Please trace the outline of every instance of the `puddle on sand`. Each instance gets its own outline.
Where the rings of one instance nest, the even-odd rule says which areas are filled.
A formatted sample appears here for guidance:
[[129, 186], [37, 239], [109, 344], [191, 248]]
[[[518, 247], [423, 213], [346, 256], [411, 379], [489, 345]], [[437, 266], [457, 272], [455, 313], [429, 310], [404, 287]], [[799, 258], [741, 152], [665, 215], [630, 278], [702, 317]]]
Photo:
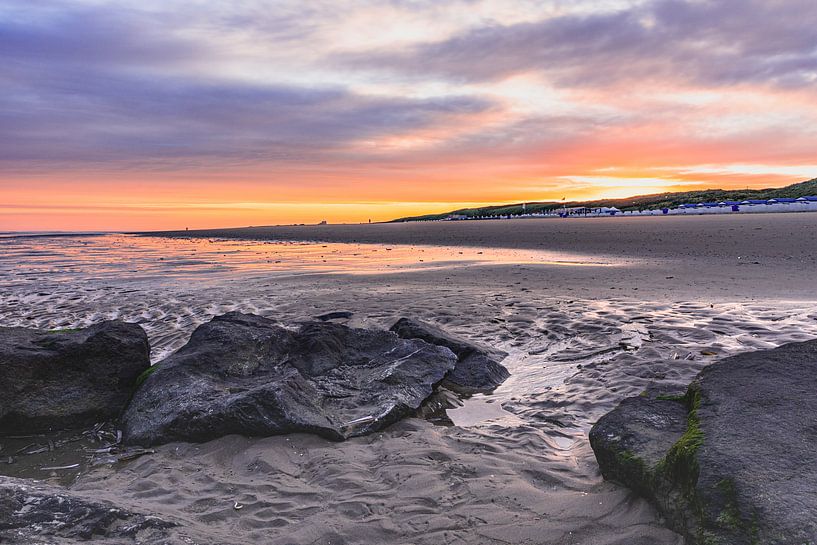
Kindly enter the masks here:
[[279, 275], [337, 273], [361, 275], [442, 269], [465, 265], [519, 264], [557, 266], [615, 266], [620, 264], [601, 260], [596, 257], [548, 251], [492, 248], [272, 241], [232, 240], [199, 238], [180, 239], [110, 234], [101, 236], [71, 237], [0, 237], [0, 275], [9, 279], [9, 285], [40, 285], [47, 280], [56, 282], [98, 280], [133, 281], [148, 281], [154, 284], [166, 284], [185, 279], [208, 282], [234, 277], [236, 273], [273, 276]]
[[59, 431], [45, 434], [0, 436], [0, 474], [22, 478], [29, 478], [46, 481], [56, 484], [68, 485], [83, 471], [89, 466], [96, 450], [109, 445], [117, 440], [116, 432], [108, 427], [99, 426], [88, 430]]
[[471, 398], [462, 400], [462, 406], [446, 410], [446, 414], [455, 426], [464, 427], [471, 427], [486, 424], [500, 424], [508, 426], [515, 426], [525, 423], [522, 419], [512, 413], [506, 411], [498, 400], [490, 399], [483, 397], [476, 396]]
[[100, 423], [90, 428], [67, 430], [31, 435], [10, 435], [0, 436], [0, 475], [38, 480], [66, 486], [70, 485], [81, 475], [94, 466], [103, 465], [114, 466], [155, 452], [154, 450], [137, 447], [126, 447], [121, 444], [121, 433], [111, 423]]

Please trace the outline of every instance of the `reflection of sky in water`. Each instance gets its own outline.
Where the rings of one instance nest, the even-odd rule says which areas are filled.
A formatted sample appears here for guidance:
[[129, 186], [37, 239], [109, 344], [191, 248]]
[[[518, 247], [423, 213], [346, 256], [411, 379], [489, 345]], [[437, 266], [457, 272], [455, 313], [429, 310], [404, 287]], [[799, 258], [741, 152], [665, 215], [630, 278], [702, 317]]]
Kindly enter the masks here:
[[535, 264], [557, 266], [606, 265], [589, 258], [536, 251], [422, 246], [227, 240], [201, 238], [181, 239], [112, 235], [89, 236], [56, 236], [0, 237], [0, 326], [19, 326], [51, 329], [82, 327], [103, 320], [118, 318], [142, 324], [151, 339], [153, 361], [157, 361], [183, 344], [194, 327], [220, 314], [235, 310], [282, 318], [291, 305], [289, 319], [309, 317], [301, 314], [309, 297], [333, 310], [336, 305], [351, 307], [355, 301], [340, 302], [338, 292], [325, 299], [315, 281], [318, 275], [377, 275], [491, 264]]
[[227, 240], [195, 238], [181, 239], [119, 235], [79, 237], [32, 237], [0, 238], [0, 273], [4, 284], [11, 282], [15, 284], [42, 281], [70, 281], [99, 279], [144, 280], [154, 282], [195, 278], [197, 282], [237, 275], [327, 273], [360, 274], [379, 274], [434, 269], [466, 265], [497, 264], [535, 264], [555, 266], [610, 266], [594, 257], [530, 250], [457, 247], [295, 242]]
[[387, 327], [403, 315], [439, 324], [447, 330], [508, 353], [504, 363], [512, 376], [491, 395], [476, 395], [448, 415], [459, 425], [517, 429], [519, 421], [553, 423], [546, 439], [556, 451], [580, 437], [583, 442], [589, 423], [611, 408], [622, 396], [637, 395], [652, 381], [684, 389], [696, 372], [719, 356], [813, 338], [817, 333], [817, 316], [811, 303], [717, 303], [563, 298], [545, 290], [548, 283], [543, 274], [541, 288], [525, 294], [516, 284], [482, 282], [440, 285], [426, 279], [402, 283], [397, 276], [380, 283], [376, 278], [325, 275], [329, 273], [376, 274], [476, 265], [611, 265], [580, 256], [510, 249], [174, 239], [109, 235], [92, 237], [0, 237], [0, 326], [20, 326], [46, 329], [82, 327], [115, 317], [140, 324], [149, 335], [154, 363], [184, 344], [196, 326], [229, 311], [249, 312], [288, 322], [308, 319], [333, 310], [353, 311], [353, 327]]

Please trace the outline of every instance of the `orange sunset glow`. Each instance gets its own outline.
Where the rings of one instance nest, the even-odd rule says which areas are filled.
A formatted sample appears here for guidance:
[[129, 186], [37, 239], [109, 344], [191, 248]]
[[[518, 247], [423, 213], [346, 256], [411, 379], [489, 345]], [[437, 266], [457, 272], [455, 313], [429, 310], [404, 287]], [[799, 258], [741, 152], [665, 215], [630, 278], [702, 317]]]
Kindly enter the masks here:
[[0, 97], [0, 230], [137, 230], [300, 223], [377, 221], [488, 204], [611, 197], [710, 188], [755, 188], [781, 186], [817, 176], [817, 52], [812, 23], [817, 10], [813, 2], [649, 1], [506, 2], [494, 0], [440, 2], [257, 2], [196, 5], [182, 1], [113, 4], [84, 0], [76, 2], [6, 2], [0, 5]]

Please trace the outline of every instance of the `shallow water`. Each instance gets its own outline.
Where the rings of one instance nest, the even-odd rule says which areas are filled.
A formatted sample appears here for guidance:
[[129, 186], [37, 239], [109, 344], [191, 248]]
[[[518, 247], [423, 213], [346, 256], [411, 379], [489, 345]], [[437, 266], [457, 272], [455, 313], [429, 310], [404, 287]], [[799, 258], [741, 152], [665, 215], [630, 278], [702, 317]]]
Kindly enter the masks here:
[[467, 266], [517, 264], [581, 267], [608, 267], [622, 264], [576, 255], [525, 250], [360, 244], [283, 242], [204, 239], [171, 239], [122, 235], [0, 237], [0, 325], [51, 329], [82, 327], [101, 320], [118, 318], [142, 324], [151, 338], [152, 361], [158, 361], [183, 344], [194, 327], [221, 313], [238, 309], [267, 315], [274, 310], [265, 303], [276, 283], [310, 275], [378, 275], [428, 271]]
[[255, 241], [197, 238], [165, 238], [109, 234], [81, 236], [40, 236], [0, 237], [0, 276], [12, 285], [48, 281], [60, 282], [69, 281], [112, 280], [168, 284], [177, 281], [217, 282], [232, 278], [262, 275], [266, 277], [310, 273], [377, 274], [436, 269], [466, 265], [493, 264], [526, 264], [580, 266], [612, 266], [617, 263], [587, 256], [532, 250], [492, 249], [460, 247], [330, 243], [278, 241]]
[[[300, 435], [256, 440], [230, 437], [204, 445], [170, 445], [123, 468], [96, 468], [79, 476], [74, 488], [174, 518], [226, 542], [261, 540], [271, 543], [406, 543], [503, 543], [679, 543], [648, 506], [619, 487], [601, 481], [585, 436], [593, 422], [623, 399], [653, 386], [681, 392], [699, 370], [723, 356], [817, 337], [817, 308], [805, 302], [647, 301], [633, 298], [573, 299], [552, 293], [546, 280], [522, 288], [515, 279], [538, 268], [598, 267], [600, 272], [636, 264], [533, 251], [349, 244], [264, 243], [200, 239], [177, 240], [110, 235], [78, 238], [0, 239], [0, 325], [68, 329], [115, 317], [140, 323], [150, 335], [154, 362], [181, 346], [196, 326], [221, 313], [239, 309], [290, 322], [337, 310], [353, 312], [349, 326], [386, 328], [403, 315], [428, 320], [473, 341], [505, 351], [511, 377], [491, 395], [475, 396], [448, 414], [457, 426], [445, 428], [407, 420], [383, 433], [338, 444]], [[467, 270], [477, 281], [460, 280], [454, 272]], [[247, 505], [238, 516], [231, 508], [233, 500]]]

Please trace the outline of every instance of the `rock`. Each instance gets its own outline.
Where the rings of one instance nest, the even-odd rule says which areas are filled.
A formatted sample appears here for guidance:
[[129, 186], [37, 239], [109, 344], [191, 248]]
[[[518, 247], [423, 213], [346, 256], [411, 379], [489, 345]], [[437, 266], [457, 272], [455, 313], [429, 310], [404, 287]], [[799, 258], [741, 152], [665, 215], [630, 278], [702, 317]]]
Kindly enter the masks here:
[[591, 429], [590, 440], [604, 477], [621, 482], [651, 500], [665, 517], [669, 526], [685, 536], [689, 545], [814, 545], [817, 541], [817, 439], [817, 341], [785, 345], [773, 350], [747, 353], [725, 359], [703, 370], [682, 398], [633, 398], [624, 401]]
[[165, 530], [176, 525], [155, 517], [134, 513], [104, 502], [83, 498], [63, 489], [31, 481], [0, 476], [0, 543], [30, 544], [35, 543], [41, 544], [60, 543], [91, 540], [118, 543], [159, 543], [165, 535]]
[[0, 328], [0, 434], [29, 434], [61, 429], [82, 427], [118, 417], [126, 405], [133, 391], [138, 376], [150, 367], [148, 338], [139, 325], [117, 321], [107, 321], [79, 330], [47, 331], [18, 328]]
[[604, 478], [626, 484], [647, 498], [653, 494], [652, 469], [658, 465], [672, 446], [679, 440], [686, 430], [688, 412], [683, 402], [640, 397], [634, 397], [625, 400], [613, 411], [601, 419], [591, 430], [590, 439]]
[[354, 329], [335, 323], [305, 322], [290, 330], [264, 317], [230, 312], [197, 328], [186, 345], [159, 364], [135, 395], [122, 420], [125, 442], [146, 446], [179, 440], [200, 442], [231, 434], [262, 436], [300, 432], [314, 433], [336, 441], [377, 431], [414, 412], [455, 365], [457, 359], [450, 350], [417, 340], [404, 340], [389, 332]]
[[457, 357], [457, 364], [454, 370], [448, 375], [443, 383], [445, 387], [460, 393], [469, 394], [492, 391], [510, 376], [508, 370], [499, 362], [506, 354], [498, 352], [492, 354], [489, 350], [475, 345], [445, 332], [435, 326], [407, 318], [402, 318], [389, 329], [402, 338], [407, 339], [420, 339], [428, 343], [449, 348]]
[[316, 316], [315, 319], [322, 321], [328, 321], [342, 319], [350, 319], [353, 315], [353, 313], [348, 311], [335, 311]]

